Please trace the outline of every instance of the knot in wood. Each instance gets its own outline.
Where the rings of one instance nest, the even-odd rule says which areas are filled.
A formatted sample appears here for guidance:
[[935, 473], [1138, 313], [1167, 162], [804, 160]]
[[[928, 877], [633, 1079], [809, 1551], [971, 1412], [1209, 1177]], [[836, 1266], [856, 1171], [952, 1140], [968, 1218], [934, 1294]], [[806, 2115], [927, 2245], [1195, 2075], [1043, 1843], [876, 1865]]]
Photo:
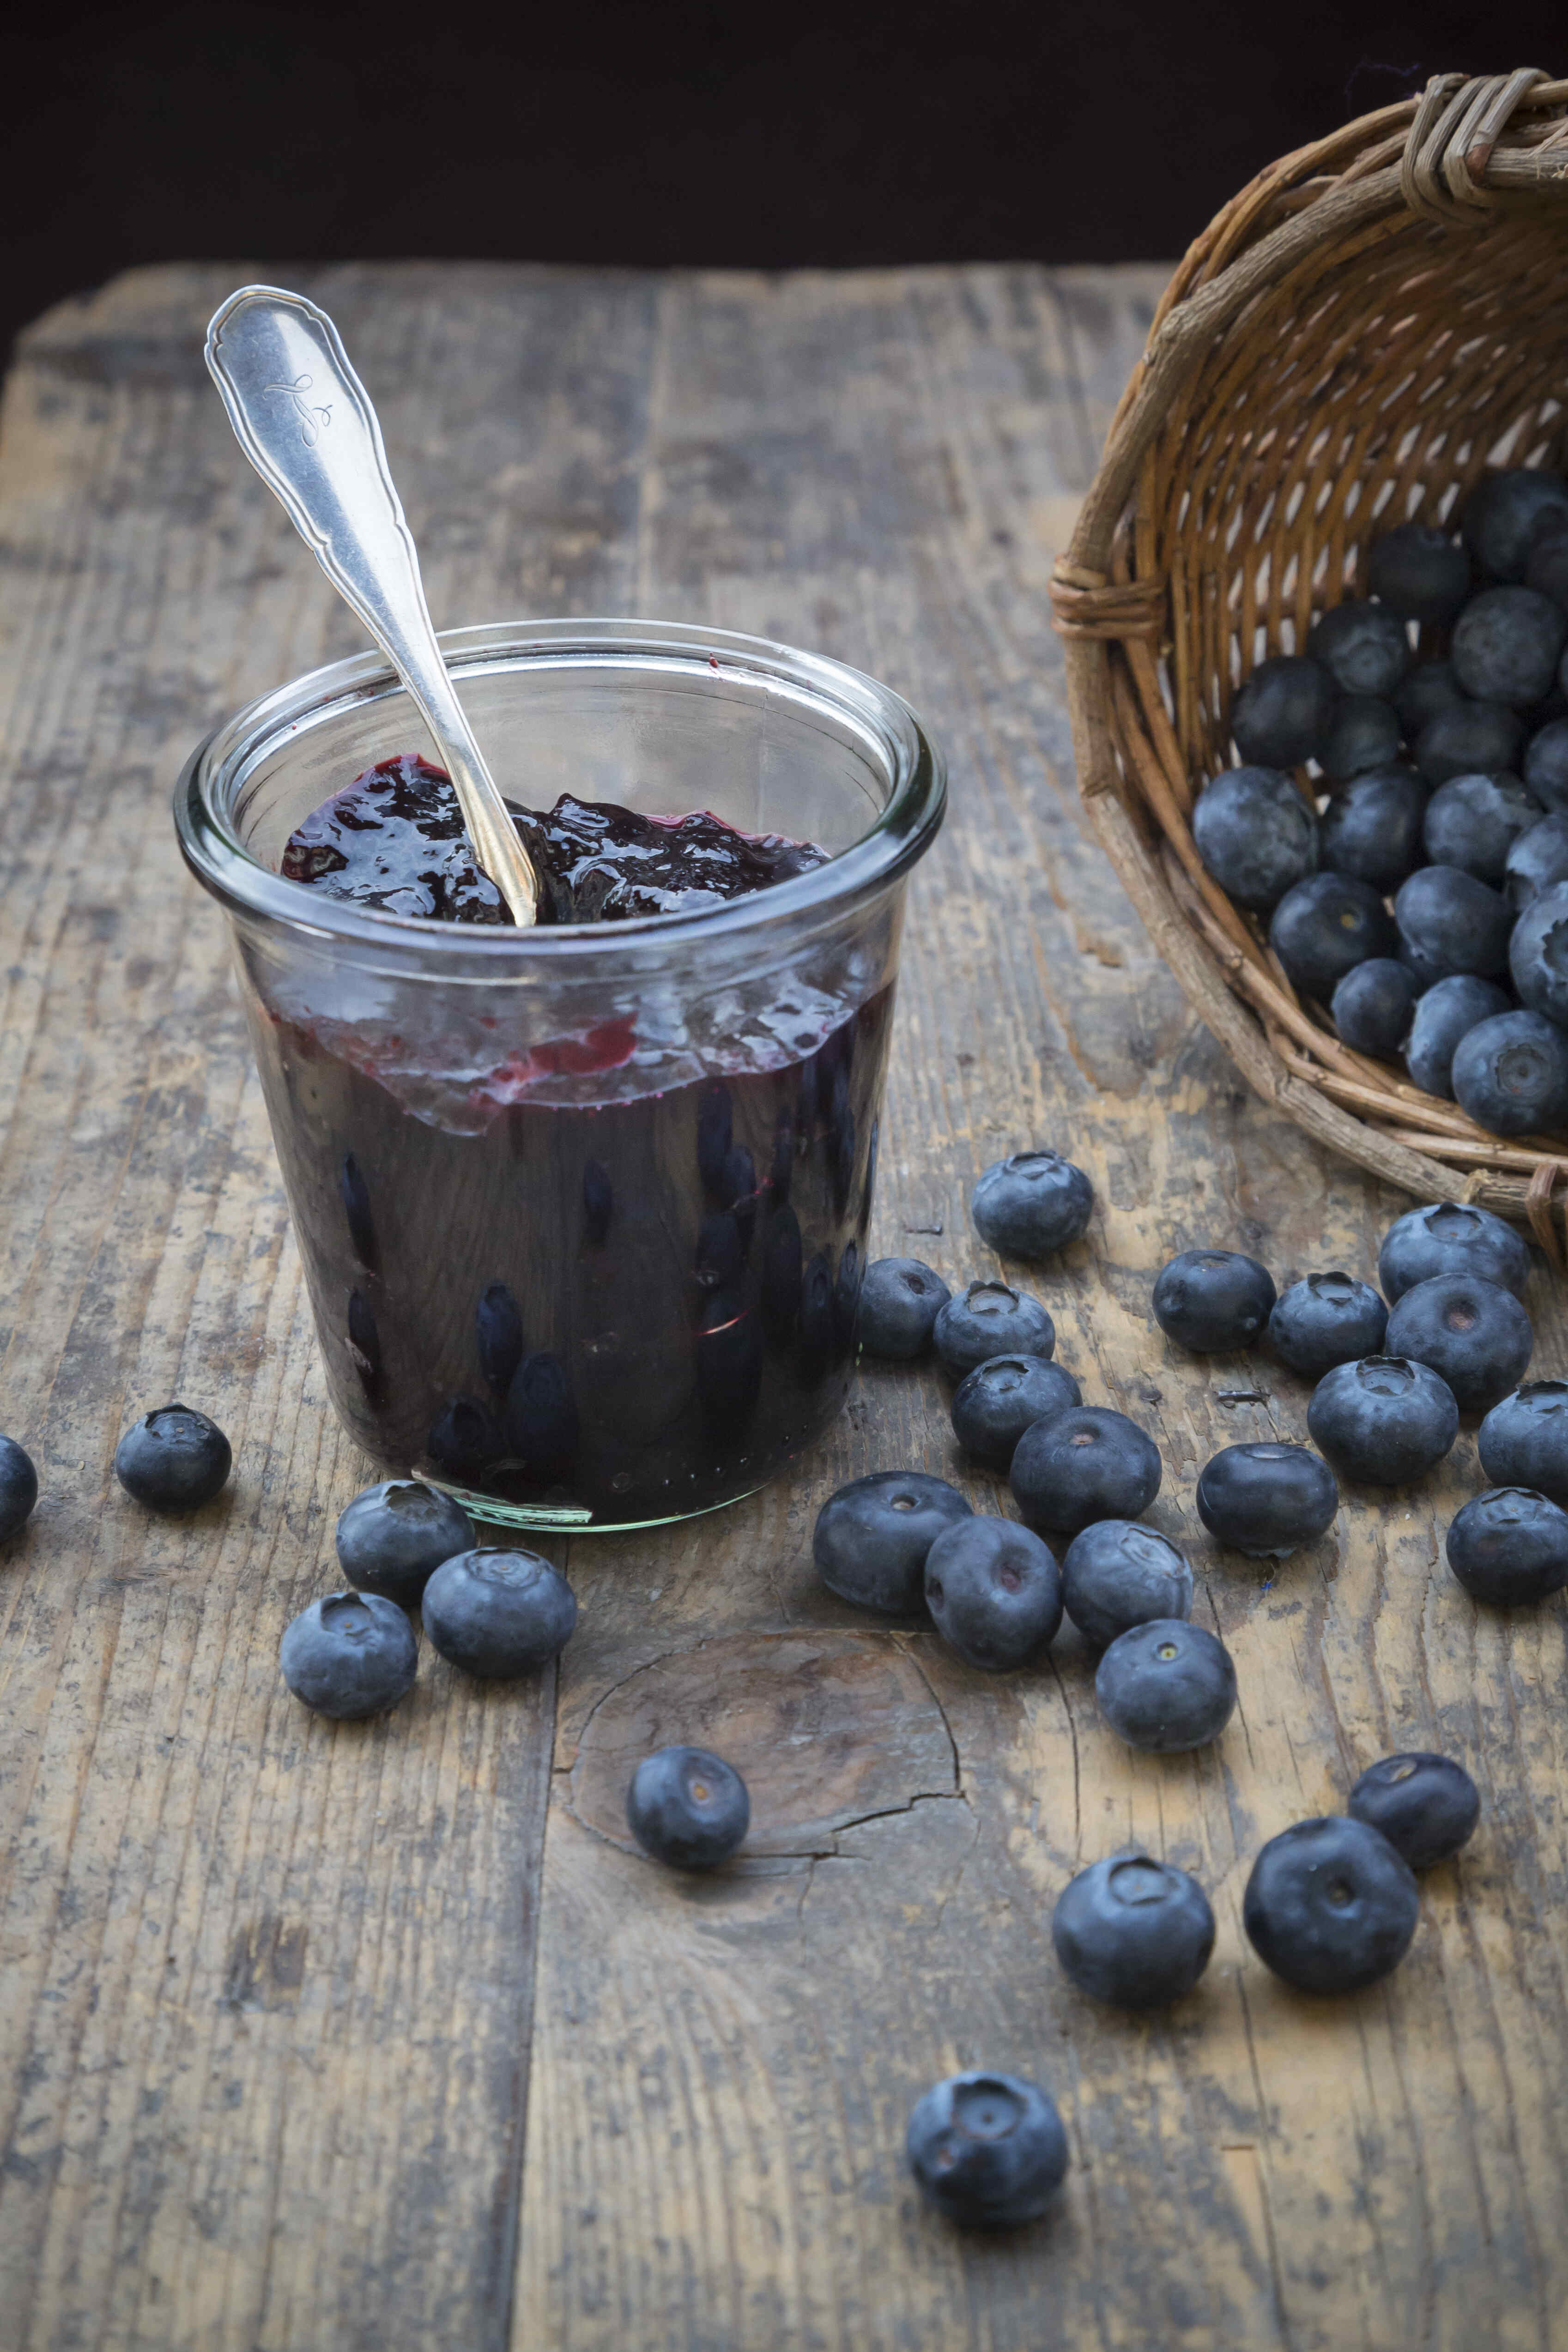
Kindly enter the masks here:
[[1167, 593], [1165, 581], [1158, 577], [1119, 583], [1108, 582], [1100, 575], [1058, 558], [1049, 583], [1054, 630], [1066, 638], [1107, 642], [1161, 639], [1166, 628]]
[[1401, 191], [1409, 208], [1436, 221], [1479, 221], [1505, 199], [1486, 183], [1485, 175], [1499, 139], [1528, 93], [1549, 78], [1539, 68], [1520, 68], [1510, 74], [1472, 77], [1458, 74], [1435, 75], [1426, 86], [1408, 134], [1401, 164]]

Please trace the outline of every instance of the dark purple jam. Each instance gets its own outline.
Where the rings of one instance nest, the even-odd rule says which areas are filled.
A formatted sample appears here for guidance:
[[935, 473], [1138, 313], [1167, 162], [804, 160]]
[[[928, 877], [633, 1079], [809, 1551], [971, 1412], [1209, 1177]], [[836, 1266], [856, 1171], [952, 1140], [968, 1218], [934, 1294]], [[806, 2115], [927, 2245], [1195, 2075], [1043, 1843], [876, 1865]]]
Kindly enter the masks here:
[[[816, 970], [785, 978], [745, 1036], [694, 1032], [692, 1055], [667, 1056], [645, 1005], [550, 1036], [510, 1037], [464, 1002], [440, 1050], [348, 1003], [290, 1004], [258, 975], [269, 1018], [258, 1044], [272, 1120], [339, 1409], [381, 1459], [513, 1503], [580, 1506], [603, 1523], [668, 1517], [731, 1497], [771, 1476], [834, 1417], [849, 1381], [892, 988]], [[816, 848], [740, 833], [709, 814], [660, 821], [563, 796], [546, 817], [517, 813], [542, 880], [542, 920], [605, 920], [709, 907], [824, 862]], [[287, 845], [286, 876], [368, 906], [465, 923], [504, 920], [498, 896], [469, 858], [448, 781], [408, 754], [380, 765], [313, 813]], [[700, 1073], [642, 1088], [639, 1068]]]

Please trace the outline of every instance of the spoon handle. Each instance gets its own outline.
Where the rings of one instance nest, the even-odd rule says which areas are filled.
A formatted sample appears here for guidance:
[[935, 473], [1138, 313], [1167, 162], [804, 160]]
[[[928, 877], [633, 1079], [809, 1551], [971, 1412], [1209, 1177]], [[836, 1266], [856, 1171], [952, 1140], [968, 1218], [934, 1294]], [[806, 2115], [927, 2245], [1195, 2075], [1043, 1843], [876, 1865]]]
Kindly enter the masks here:
[[377, 415], [328, 314], [299, 294], [262, 284], [237, 289], [215, 313], [206, 334], [205, 359], [242, 448], [313, 551], [328, 577], [390, 658], [424, 718], [456, 788], [468, 840], [479, 865], [501, 892], [520, 927], [535, 921], [538, 888], [533, 868], [470, 730], [437, 642], [424, 593], [415, 544], [391, 477]]

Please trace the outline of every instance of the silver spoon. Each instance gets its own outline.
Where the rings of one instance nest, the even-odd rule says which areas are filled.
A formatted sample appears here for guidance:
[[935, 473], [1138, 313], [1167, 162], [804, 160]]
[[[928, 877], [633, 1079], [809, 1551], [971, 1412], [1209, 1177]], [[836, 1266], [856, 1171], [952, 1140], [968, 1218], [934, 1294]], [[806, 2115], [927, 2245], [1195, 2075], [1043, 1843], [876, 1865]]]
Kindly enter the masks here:
[[478, 864], [500, 890], [519, 927], [536, 921], [538, 888], [536, 874], [468, 725], [438, 646], [426, 601], [414, 541], [394, 486], [375, 412], [328, 314], [299, 294], [261, 284], [239, 288], [215, 312], [206, 335], [205, 358], [242, 448], [312, 550], [327, 576], [392, 662], [426, 725], [457, 792], [467, 835]]

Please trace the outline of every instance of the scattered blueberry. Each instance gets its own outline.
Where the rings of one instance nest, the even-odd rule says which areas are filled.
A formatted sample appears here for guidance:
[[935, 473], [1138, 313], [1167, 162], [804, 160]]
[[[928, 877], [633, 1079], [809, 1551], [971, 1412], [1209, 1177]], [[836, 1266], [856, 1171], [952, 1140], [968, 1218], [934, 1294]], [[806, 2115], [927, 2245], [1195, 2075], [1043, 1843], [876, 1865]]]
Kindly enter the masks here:
[[1362, 773], [1386, 766], [1397, 759], [1401, 739], [1400, 722], [1393, 704], [1375, 696], [1346, 695], [1336, 702], [1318, 755], [1324, 773], [1331, 780], [1344, 782]]
[[9, 1540], [23, 1527], [37, 1501], [38, 1485], [35, 1465], [24, 1448], [8, 1435], [0, 1435], [0, 1544]]
[[1179, 1254], [1163, 1267], [1154, 1282], [1152, 1303], [1155, 1318], [1166, 1335], [1193, 1352], [1214, 1353], [1243, 1349], [1251, 1345], [1267, 1323], [1276, 1299], [1275, 1285], [1266, 1267], [1243, 1254], [1219, 1250], [1190, 1250]]
[[925, 1473], [895, 1471], [871, 1474], [840, 1487], [820, 1508], [813, 1534], [813, 1559], [826, 1584], [842, 1600], [894, 1615], [924, 1612], [924, 1561], [933, 1541], [947, 1527], [972, 1515], [970, 1503], [949, 1483]]
[[1538, 801], [1551, 809], [1568, 809], [1568, 719], [1557, 718], [1542, 726], [1531, 738], [1523, 758], [1521, 772], [1524, 782]]
[[1016, 1444], [1008, 1480], [1026, 1521], [1036, 1528], [1071, 1535], [1099, 1518], [1134, 1518], [1156, 1497], [1163, 1470], [1158, 1451], [1149, 1435], [1121, 1412], [1103, 1408], [1079, 1407], [1030, 1427]]
[[336, 1720], [353, 1720], [391, 1708], [405, 1695], [416, 1678], [417, 1654], [416, 1636], [406, 1613], [395, 1602], [379, 1594], [345, 1591], [320, 1597], [291, 1621], [281, 1639], [279, 1660], [287, 1686], [302, 1703]]
[[1409, 877], [1398, 890], [1394, 903], [1400, 959], [1410, 966], [1424, 988], [1460, 971], [1491, 979], [1508, 967], [1511, 913], [1500, 893], [1460, 868], [1428, 865]]
[[1348, 1994], [1373, 1984], [1390, 1973], [1408, 1949], [1418, 1918], [1416, 1881], [1405, 1862], [1382, 1833], [1361, 1820], [1331, 1815], [1298, 1822], [1268, 1842], [1257, 1857], [1244, 1895], [1243, 1917], [1247, 1937], [1268, 1969], [1298, 1990], [1321, 1994]]
[[1452, 1062], [1459, 1041], [1480, 1022], [1510, 1009], [1510, 998], [1500, 985], [1468, 974], [1452, 975], [1427, 987], [1417, 1000], [1405, 1052], [1406, 1068], [1415, 1084], [1435, 1096], [1452, 1098]]
[[1310, 1275], [1289, 1286], [1279, 1299], [1268, 1320], [1268, 1338], [1277, 1355], [1293, 1371], [1316, 1380], [1339, 1364], [1378, 1352], [1382, 1348], [1389, 1310], [1372, 1286], [1337, 1271]]
[[510, 1679], [535, 1670], [559, 1653], [574, 1630], [578, 1606], [569, 1583], [553, 1565], [537, 1554], [521, 1549], [478, 1548], [454, 1553], [434, 1570], [425, 1586], [422, 1601], [423, 1625], [435, 1649], [453, 1665], [483, 1679]]
[[1258, 665], [1239, 689], [1232, 709], [1232, 732], [1243, 761], [1278, 771], [1293, 768], [1316, 756], [1335, 699], [1334, 686], [1317, 663], [1302, 656], [1275, 656]]
[[1423, 863], [1422, 832], [1427, 802], [1427, 788], [1414, 770], [1401, 763], [1390, 763], [1357, 775], [1330, 801], [1319, 824], [1319, 863], [1324, 869], [1366, 884], [1380, 894], [1393, 891]]
[[1179, 1753], [1209, 1743], [1222, 1733], [1237, 1704], [1237, 1678], [1231, 1655], [1213, 1633], [1181, 1618], [1144, 1622], [1118, 1636], [1104, 1652], [1096, 1673], [1096, 1699], [1111, 1727], [1131, 1746], [1154, 1753]]
[[1110, 2005], [1136, 2011], [1168, 2006], [1192, 1991], [1209, 1963], [1215, 1935], [1215, 1917], [1202, 1887], [1185, 1872], [1136, 1852], [1101, 1861], [1079, 1873], [1062, 1892], [1052, 1915], [1052, 1939], [1060, 1966], [1080, 1991]]
[[1212, 1457], [1199, 1475], [1195, 1499], [1202, 1522], [1222, 1543], [1249, 1557], [1280, 1559], [1318, 1539], [1332, 1523], [1340, 1503], [1337, 1484], [1327, 1464], [1303, 1445], [1258, 1442], [1229, 1446]]
[[1353, 1049], [1389, 1061], [1396, 1060], [1408, 1033], [1419, 992], [1419, 983], [1408, 967], [1392, 959], [1373, 958], [1355, 967], [1338, 982], [1331, 1001], [1331, 1016], [1342, 1041]]
[[120, 1441], [115, 1456], [115, 1471], [125, 1490], [145, 1507], [170, 1514], [191, 1510], [213, 1499], [226, 1483], [232, 1465], [231, 1445], [222, 1431], [206, 1415], [176, 1402], [151, 1412], [129, 1428]]
[[1449, 1202], [1413, 1209], [1396, 1220], [1384, 1237], [1378, 1258], [1379, 1285], [1391, 1304], [1416, 1284], [1447, 1274], [1472, 1274], [1521, 1296], [1530, 1272], [1530, 1252], [1514, 1227], [1484, 1209]]
[[927, 1555], [924, 1571], [924, 1598], [939, 1633], [967, 1664], [988, 1672], [1004, 1672], [1027, 1664], [1055, 1638], [1062, 1615], [1062, 1580], [1053, 1553], [1033, 1532], [1005, 1517], [973, 1515], [949, 1525], [934, 1540]]
[[1069, 2165], [1067, 2137], [1053, 2100], [1035, 2084], [1008, 2074], [969, 2072], [946, 2079], [923, 2094], [910, 2113], [906, 2150], [915, 2179], [931, 2203], [954, 2223], [970, 2228], [1010, 2228], [1037, 2219], [1046, 2211]]
[[1489, 580], [1506, 582], [1521, 582], [1538, 530], [1552, 513], [1568, 511], [1568, 485], [1544, 469], [1518, 467], [1489, 470], [1483, 474], [1465, 503], [1461, 522], [1463, 541], [1479, 571]]
[[1093, 1208], [1093, 1188], [1083, 1171], [1051, 1150], [1014, 1155], [986, 1169], [974, 1184], [971, 1204], [973, 1220], [983, 1239], [1000, 1253], [1029, 1260], [1043, 1259], [1066, 1248], [1086, 1231]]
[[1487, 589], [1471, 600], [1455, 625], [1448, 654], [1458, 683], [1474, 698], [1522, 709], [1541, 701], [1551, 687], [1568, 631], [1568, 617], [1547, 597], [1523, 585], [1501, 585]]
[[726, 1862], [744, 1840], [750, 1822], [749, 1793], [742, 1775], [725, 1760], [698, 1747], [671, 1745], [642, 1759], [627, 1788], [626, 1818], [634, 1838], [650, 1856], [675, 1868], [709, 1871]]
[[1459, 867], [1495, 887], [1503, 881], [1510, 851], [1521, 834], [1527, 833], [1540, 821], [1542, 807], [1517, 777], [1503, 775], [1468, 774], [1452, 778], [1434, 791], [1424, 819], [1423, 840], [1428, 861], [1434, 866]]
[[1041, 1303], [996, 1279], [971, 1283], [963, 1292], [950, 1298], [939, 1310], [933, 1328], [934, 1346], [943, 1370], [955, 1381], [991, 1358], [1004, 1354], [1022, 1354], [1050, 1358], [1055, 1345], [1055, 1328], [1051, 1318]]
[[1527, 906], [1514, 925], [1508, 962], [1518, 995], [1526, 1006], [1563, 1026], [1568, 1026], [1568, 880], [1544, 890]]
[[1156, 1620], [1188, 1619], [1194, 1593], [1193, 1570], [1174, 1545], [1155, 1530], [1124, 1519], [1109, 1518], [1093, 1522], [1074, 1537], [1062, 1562], [1065, 1611], [1088, 1643], [1102, 1650], [1132, 1627]]
[[1395, 934], [1380, 894], [1368, 885], [1337, 873], [1321, 872], [1294, 886], [1279, 903], [1270, 922], [1269, 941], [1292, 984], [1301, 994], [1328, 1002], [1338, 981], [1358, 962], [1394, 951]]
[[1411, 647], [1403, 620], [1386, 606], [1351, 599], [1321, 615], [1311, 628], [1307, 644], [1308, 656], [1328, 672], [1341, 694], [1394, 697], [1411, 665]]
[[1568, 1035], [1539, 1013], [1521, 1010], [1498, 1014], [1468, 1030], [1455, 1051], [1451, 1073], [1452, 1090], [1461, 1108], [1489, 1132], [1501, 1136], [1540, 1135], [1560, 1129], [1568, 1120]]
[[1373, 1485], [1398, 1486], [1422, 1475], [1449, 1452], [1458, 1429], [1458, 1405], [1445, 1381], [1430, 1367], [1389, 1354], [1378, 1354], [1333, 1368], [1319, 1383], [1309, 1406], [1308, 1427], [1313, 1440], [1338, 1475]]
[[1509, 851], [1505, 867], [1504, 894], [1510, 907], [1518, 913], [1546, 890], [1568, 879], [1568, 812], [1560, 807], [1533, 824], [1515, 839]]
[[1421, 730], [1415, 745], [1415, 763], [1427, 784], [1436, 787], [1455, 776], [1468, 772], [1514, 772], [1524, 738], [1524, 725], [1517, 713], [1502, 704], [1467, 702], [1437, 712]]
[[890, 1256], [873, 1261], [867, 1268], [860, 1290], [859, 1335], [862, 1347], [871, 1355], [894, 1360], [913, 1360], [928, 1349], [937, 1315], [952, 1296], [948, 1286], [931, 1267], [912, 1257]]
[[1494, 1405], [1480, 1424], [1478, 1444], [1482, 1470], [1492, 1486], [1513, 1486], [1538, 1490], [1561, 1505], [1568, 1505], [1568, 1381], [1544, 1380], [1526, 1383]]
[[364, 1489], [347, 1505], [336, 1526], [336, 1551], [343, 1574], [357, 1590], [380, 1593], [407, 1610], [416, 1609], [432, 1570], [455, 1553], [471, 1549], [477, 1538], [474, 1525], [453, 1496], [415, 1479], [391, 1479]]
[[952, 1426], [961, 1446], [976, 1458], [1005, 1470], [1026, 1429], [1081, 1403], [1079, 1382], [1060, 1363], [1037, 1357], [1005, 1355], [988, 1360], [965, 1375], [954, 1392], [951, 1409]]
[[1446, 1540], [1447, 1558], [1455, 1576], [1473, 1600], [1493, 1605], [1525, 1606], [1554, 1594], [1568, 1582], [1568, 1512], [1541, 1492], [1516, 1486], [1491, 1488], [1464, 1506], [1452, 1520]]
[[1468, 706], [1468, 701], [1455, 679], [1450, 664], [1442, 659], [1423, 663], [1409, 673], [1394, 699], [1405, 742], [1415, 744], [1426, 725], [1441, 712]]
[[1348, 1800], [1349, 1815], [1381, 1832], [1413, 1872], [1426, 1869], [1451, 1858], [1471, 1837], [1479, 1817], [1479, 1795], [1473, 1779], [1460, 1764], [1436, 1753], [1416, 1751], [1390, 1756], [1371, 1766], [1356, 1781]]
[[1449, 1388], [1461, 1410], [1484, 1412], [1514, 1389], [1529, 1363], [1533, 1346], [1533, 1328], [1523, 1307], [1510, 1290], [1479, 1276], [1463, 1275], [1436, 1276], [1404, 1291], [1390, 1313], [1385, 1339], [1387, 1352], [1428, 1366]]
[[1456, 618], [1471, 590], [1470, 562], [1467, 551], [1440, 527], [1411, 520], [1377, 536], [1368, 551], [1366, 574], [1369, 592], [1401, 617], [1439, 628]]

